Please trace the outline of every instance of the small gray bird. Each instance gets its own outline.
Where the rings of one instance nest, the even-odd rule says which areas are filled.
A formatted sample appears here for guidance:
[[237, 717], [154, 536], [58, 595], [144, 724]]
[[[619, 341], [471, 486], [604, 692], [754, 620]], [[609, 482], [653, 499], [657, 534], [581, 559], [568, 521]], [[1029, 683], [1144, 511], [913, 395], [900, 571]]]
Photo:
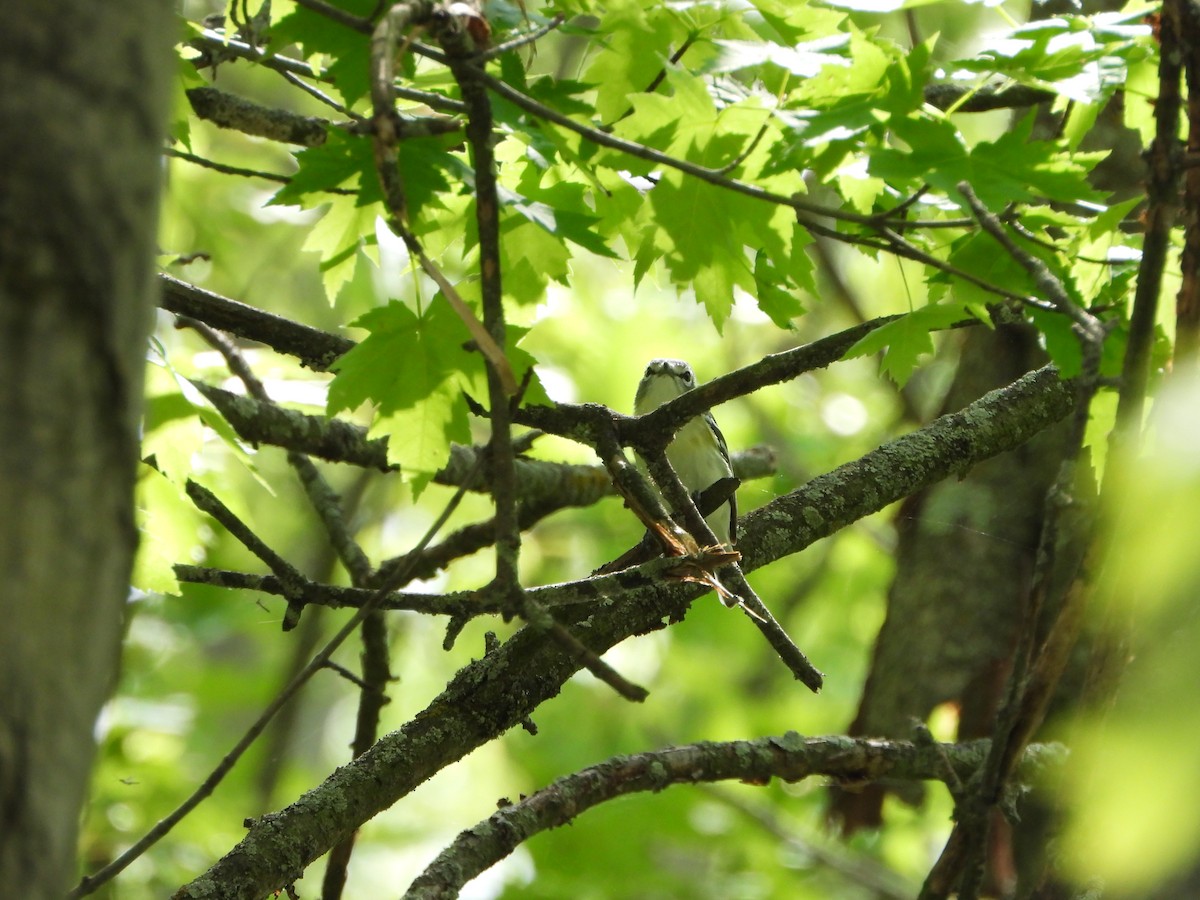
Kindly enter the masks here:
[[[706, 411], [702, 416], [692, 419], [682, 426], [666, 450], [667, 457], [685, 487], [695, 500], [717, 482], [734, 477], [725, 440], [711, 413]], [[642, 415], [697, 386], [695, 376], [687, 362], [674, 359], [653, 359], [647, 366], [636, 393], [635, 414]], [[736, 540], [736, 496], [730, 492], [727, 500], [706, 516], [706, 521], [720, 542], [731, 547]]]

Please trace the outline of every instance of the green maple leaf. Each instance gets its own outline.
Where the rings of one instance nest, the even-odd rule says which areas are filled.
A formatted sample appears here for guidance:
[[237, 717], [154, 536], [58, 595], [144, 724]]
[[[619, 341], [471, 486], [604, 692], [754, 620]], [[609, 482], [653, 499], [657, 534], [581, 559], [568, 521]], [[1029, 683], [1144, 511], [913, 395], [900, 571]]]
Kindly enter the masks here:
[[584, 197], [586, 188], [581, 184], [570, 184], [562, 182], [550, 189], [538, 191], [541, 197], [550, 202], [523, 196], [501, 186], [498, 191], [500, 202], [561, 241], [566, 239], [602, 257], [617, 258], [616, 254], [594, 230], [600, 218], [587, 212]]
[[915, 369], [921, 357], [933, 352], [932, 331], [943, 329], [968, 317], [963, 305], [955, 303], [936, 303], [919, 308], [874, 330], [857, 342], [844, 354], [844, 358], [853, 358], [883, 352], [880, 369], [900, 386], [904, 385]]
[[503, 290], [505, 297], [521, 305], [535, 304], [541, 300], [551, 279], [564, 284], [569, 284], [569, 254], [563, 242], [552, 234], [520, 218], [509, 217], [501, 226], [501, 267], [503, 274]]
[[[369, 139], [331, 131], [325, 144], [296, 152], [297, 170], [290, 179], [269, 201], [269, 205], [296, 205], [308, 207], [329, 201], [329, 189], [345, 187], [357, 190], [356, 205], [363, 206], [382, 201], [382, 193], [377, 174], [372, 146]], [[414, 219], [427, 204], [439, 206], [438, 194], [450, 191], [449, 173], [459, 182], [468, 171], [461, 160], [446, 148], [455, 138], [416, 138], [404, 141], [399, 148], [398, 165], [409, 215]]]
[[[1034, 296], [1038, 292], [1027, 269], [1001, 248], [991, 236], [985, 233], [976, 233], [968, 236], [956, 244], [948, 259], [949, 263], [958, 269], [969, 272], [984, 281], [1013, 293], [1026, 296]], [[955, 297], [964, 304], [970, 304], [978, 308], [997, 301], [996, 294], [964, 279], [953, 279]]]
[[1030, 113], [995, 141], [982, 142], [969, 150], [950, 119], [924, 118], [896, 118], [891, 121], [892, 130], [910, 147], [909, 151], [887, 148], [872, 152], [869, 172], [894, 184], [909, 187], [925, 182], [955, 198], [959, 182], [967, 181], [982, 202], [991, 209], [1002, 209], [1009, 203], [1045, 198], [1062, 201], [1101, 200], [1102, 196], [1087, 183], [1088, 164], [1097, 161], [1103, 154], [1067, 154], [1059, 142], [1032, 140], [1034, 114]]
[[918, 45], [906, 56], [894, 45], [874, 38], [855, 29], [849, 34], [814, 42], [826, 59], [826, 63], [815, 77], [804, 79], [788, 99], [787, 108], [779, 115], [789, 126], [789, 139], [778, 143], [771, 151], [770, 172], [788, 172], [800, 167], [812, 166], [824, 172], [841, 160], [842, 152], [832, 152], [828, 164], [816, 163], [811, 157], [815, 150], [824, 146], [851, 147], [868, 132], [881, 133], [888, 116], [907, 117], [924, 102], [922, 89], [928, 68], [932, 41]]
[[[369, 331], [369, 335], [334, 364], [335, 377], [328, 394], [327, 413], [331, 415], [371, 401], [377, 409], [369, 437], [388, 437], [388, 461], [399, 465], [405, 479], [418, 494], [446, 463], [451, 442], [467, 443], [471, 439], [465, 393], [484, 398], [487, 390], [482, 356], [464, 349], [471, 337], [464, 324], [440, 294], [419, 313], [396, 301], [362, 315], [354, 324]], [[510, 326], [507, 332], [507, 355], [519, 381], [534, 364], [534, 358], [517, 346], [528, 330]], [[528, 402], [550, 402], [535, 376], [524, 397]]]
[[446, 381], [458, 378], [472, 369], [473, 356], [462, 346], [470, 340], [469, 332], [446, 301], [436, 297], [419, 315], [403, 303], [394, 301], [366, 313], [351, 324], [369, 331], [369, 335], [334, 364], [335, 378], [329, 389], [328, 414], [355, 408], [367, 401], [375, 403], [381, 415], [389, 415], [399, 409], [410, 407], [431, 394]]
[[663, 250], [667, 268], [674, 280], [694, 287], [697, 299], [720, 330], [732, 309], [734, 285], [753, 292], [755, 286], [752, 272], [734, 223], [735, 208], [742, 205], [732, 193], [677, 172], [667, 172], [649, 195], [655, 213], [654, 226], [658, 246]]
[[1030, 112], [995, 141], [979, 143], [970, 154], [970, 181], [980, 199], [992, 209], [1002, 209], [1007, 202], [1032, 200], [1039, 196], [1060, 202], [1103, 201], [1104, 195], [1090, 186], [1087, 179], [1090, 166], [1104, 157], [1105, 153], [1067, 155], [1060, 143], [1031, 139], [1036, 115]]
[[602, 36], [603, 49], [593, 57], [582, 79], [598, 87], [594, 112], [603, 121], [615, 121], [628, 110], [631, 99], [646, 89], [666, 63], [672, 42], [682, 39], [673, 18], [664, 8], [644, 10], [636, 3], [620, 3], [607, 10], [595, 33]]
[[[304, 58], [309, 59], [318, 54], [327, 55], [331, 60], [327, 73], [347, 105], [352, 105], [369, 92], [369, 35], [330, 22], [329, 18], [305, 7], [297, 7], [272, 25], [272, 45], [283, 46], [294, 43], [301, 47]], [[371, 16], [377, 9], [376, 0], [339, 0], [333, 5], [364, 18]]]
[[376, 406], [376, 417], [370, 435], [389, 437], [389, 461], [398, 464], [418, 492], [447, 460], [451, 441], [469, 441], [463, 390], [472, 385], [473, 377], [480, 369], [478, 358], [463, 348], [470, 334], [446, 301], [437, 296], [420, 314], [395, 301], [362, 315], [354, 324], [369, 331], [369, 335], [334, 364], [336, 375], [330, 387], [326, 411], [331, 415], [372, 401]]
[[[635, 277], [641, 277], [652, 260], [661, 255], [674, 282], [694, 288], [696, 297], [720, 330], [733, 307], [735, 286], [755, 295], [757, 286], [746, 247], [764, 250], [781, 270], [791, 253], [793, 217], [783, 208], [767, 204], [671, 169], [663, 172], [657, 183], [647, 191], [653, 215], [640, 221], [641, 236], [626, 241], [635, 247]], [[642, 128], [653, 128], [661, 135], [663, 118], [678, 117], [667, 135], [665, 151], [713, 169], [738, 159], [753, 135], [745, 127], [748, 122], [763, 122], [763, 110], [736, 105], [718, 111], [701, 80], [685, 73], [669, 72], [667, 80], [672, 96], [640, 96], [634, 104], [635, 112], [620, 124], [631, 135], [643, 140]], [[757, 150], [741, 164], [753, 171], [765, 161], [765, 151]], [[779, 306], [782, 299], [777, 295], [767, 300]]]
[[417, 498], [433, 477], [447, 463], [451, 442], [468, 443], [471, 439], [467, 407], [460, 388], [448, 381], [438, 385], [418, 403], [377, 416], [368, 433], [368, 438], [386, 437], [388, 441], [388, 462], [400, 465], [402, 475]]
[[276, 192], [267, 205], [294, 205], [309, 207], [328, 200], [327, 190], [344, 186], [357, 189], [360, 185], [373, 187], [373, 199], [379, 199], [378, 181], [374, 176], [374, 161], [370, 142], [332, 131], [324, 144], [298, 151], [294, 155], [298, 168], [287, 183]]
[[871, 153], [868, 169], [870, 174], [896, 184], [913, 184], [936, 178], [953, 185], [964, 178], [968, 171], [968, 152], [957, 129], [948, 119], [921, 117], [898, 118], [891, 124], [895, 133], [909, 146], [909, 150], [882, 148]]
[[1082, 349], [1078, 338], [1072, 328], [1072, 322], [1065, 314], [1035, 308], [1028, 311], [1030, 318], [1041, 334], [1047, 353], [1058, 368], [1063, 378], [1072, 378], [1080, 373], [1082, 366]]
[[174, 573], [174, 563], [187, 558], [195, 551], [201, 515], [186, 497], [180, 485], [143, 462], [139, 467], [136, 495], [137, 526], [140, 536], [130, 583], [143, 591], [179, 595], [180, 587]]
[[[790, 277], [779, 271], [765, 251], [760, 250], [756, 256], [754, 269], [755, 291], [759, 308], [770, 317], [776, 326], [789, 329], [794, 327], [791, 320], [804, 313], [804, 308], [797, 290], [786, 288], [789, 283], [795, 284], [797, 280], [807, 280], [811, 286], [812, 262], [800, 248], [808, 235], [797, 227], [797, 242], [793, 260], [800, 265], [792, 268], [801, 270], [790, 273]], [[815, 294], [815, 285], [810, 292]]]

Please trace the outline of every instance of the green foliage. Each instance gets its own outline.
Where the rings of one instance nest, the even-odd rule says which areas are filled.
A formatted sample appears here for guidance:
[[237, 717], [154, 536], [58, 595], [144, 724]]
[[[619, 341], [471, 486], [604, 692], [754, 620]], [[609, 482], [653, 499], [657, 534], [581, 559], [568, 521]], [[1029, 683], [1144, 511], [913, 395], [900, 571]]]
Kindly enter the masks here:
[[929, 304], [874, 330], [851, 347], [845, 354], [846, 358], [882, 353], [881, 369], [901, 387], [905, 384], [923, 355], [933, 352], [932, 332], [943, 330], [967, 318], [967, 310], [960, 304]]
[[[554, 118], [491, 93], [498, 186], [499, 256], [508, 358], [518, 378], [535, 371], [521, 402], [594, 401], [628, 413], [645, 360], [658, 356], [689, 358], [702, 381], [865, 320], [898, 315], [850, 348], [838, 366], [748, 395], [715, 410], [733, 450], [769, 442], [779, 456], [778, 474], [741, 487], [738, 504], [749, 510], [915, 426], [893, 385], [906, 385], [921, 410], [937, 409], [960, 323], [1002, 315], [1027, 323], [1066, 376], [1080, 372], [1079, 339], [1029, 269], [1032, 261], [1112, 326], [1101, 369], [1114, 377], [1123, 358], [1140, 235], [1125, 226], [1140, 198], [1115, 200], [1089, 180], [1102, 157], [1084, 138], [1119, 86], [1150, 91], [1155, 45], [1134, 15], [1068, 16], [1011, 27], [990, 3], [564, 0], [487, 6], [495, 45], [562, 12], [568, 20], [537, 43], [487, 61], [487, 72], [592, 134], [584, 137]], [[201, 254], [171, 271], [206, 288], [358, 342], [325, 375], [258, 346], [240, 348], [278, 404], [348, 420], [383, 438], [408, 487], [330, 466], [332, 487], [351, 500], [356, 539], [373, 562], [408, 551], [446, 504], [450, 489], [432, 482], [455, 444], [486, 442], [488, 425], [470, 409], [493, 402], [467, 325], [389, 229], [369, 126], [369, 38], [306, 7], [277, 2], [266, 53], [310, 66], [303, 80], [338, 104], [332, 109], [262, 64], [225, 60], [215, 85], [263, 104], [333, 121], [323, 145], [285, 150], [188, 116], [182, 89], [201, 82], [192, 64], [182, 66], [172, 136], [200, 156], [262, 172], [287, 173], [285, 184], [234, 178], [174, 160], [161, 242], [173, 255]], [[143, 544], [127, 671], [104, 745], [85, 848], [98, 859], [135, 839], [215, 763], [336, 614], [306, 609], [300, 630], [280, 636], [283, 598], [175, 582], [173, 562], [260, 573], [264, 565], [182, 499], [187, 477], [211, 487], [275, 550], [317, 581], [347, 582], [278, 449], [244, 445], [186, 380], [226, 381], [224, 362], [192, 335], [161, 327], [162, 365], [149, 376], [143, 454], [157, 463], [140, 478]], [[486, 816], [499, 796], [517, 797], [605, 757], [683, 741], [844, 730], [853, 717], [892, 572], [890, 517], [879, 516], [846, 529], [800, 556], [755, 572], [751, 580], [794, 638], [831, 677], [820, 698], [801, 692], [746, 620], [704, 597], [681, 625], [617, 646], [608, 660], [653, 692], [645, 706], [628, 705], [586, 675], [534, 713], [541, 735], [508, 734], [365, 827], [348, 896], [373, 896], [414, 875], [459, 830]], [[804, 784], [741, 792], [762, 805], [759, 818], [686, 788], [620, 802], [534, 841], [492, 875], [500, 896], [618, 896], [621, 877], [638, 896], [858, 897], [870, 892], [795, 848], [783, 857], [763, 819], [815, 834], [823, 815], [824, 794]], [[241, 764], [192, 831], [123, 876], [121, 897], [161, 896], [241, 838], [241, 820], [288, 803], [346, 759], [355, 688], [326, 674], [302, 700], [289, 744]], [[482, 320], [475, 163], [462, 129], [399, 142], [399, 169], [412, 237]], [[616, 498], [559, 511], [522, 535], [521, 576], [526, 585], [580, 579], [636, 542], [643, 528]], [[483, 654], [486, 630], [507, 638], [520, 623], [473, 619], [450, 652], [441, 651], [445, 623], [407, 614], [390, 619], [395, 671], [383, 728], [402, 728], [467, 661]], [[944, 838], [951, 799], [936, 787], [925, 810], [891, 809], [886, 829], [849, 850], [812, 838], [854, 868], [887, 864], [910, 889], [927, 873], [929, 847]], [[413, 123], [462, 121], [460, 89], [442, 65], [405, 47], [398, 60], [399, 112]], [[982, 90], [1002, 83], [1044, 88], [1073, 103], [1061, 133], [1047, 133], [1033, 111], [965, 112]], [[428, 590], [476, 591], [496, 574], [490, 549], [435, 574]], [[1024, 253], [1011, 255], [979, 228], [958, 187], [965, 180]], [[537, 439], [531, 458], [593, 464], [592, 450], [557, 438]], [[469, 494], [438, 539], [493, 515], [489, 498]], [[1125, 125], [1145, 135], [1150, 104], [1127, 102]], [[945, 111], [926, 102], [933, 82], [962, 89]], [[337, 0], [336, 7], [365, 17], [376, 0]], [[345, 647], [335, 661], [357, 671], [358, 647]]]
[[[346, 105], [353, 106], [368, 94], [370, 81], [366, 61], [369, 36], [346, 28], [333, 26], [326, 17], [307, 7], [298, 6], [273, 24], [271, 38], [280, 46], [296, 45], [300, 48], [302, 58], [308, 61], [329, 60], [325, 74]], [[372, 14], [377, 8], [376, 0], [338, 0], [337, 7], [358, 16], [364, 17]]]
[[446, 462], [450, 441], [465, 442], [470, 438], [462, 395], [464, 370], [470, 369], [471, 357], [462, 347], [470, 335], [446, 302], [437, 298], [419, 315], [395, 301], [364, 315], [353, 324], [370, 332], [368, 336], [334, 365], [337, 376], [330, 386], [328, 408], [331, 415], [372, 400], [378, 405], [375, 432], [390, 435], [389, 457], [419, 475], [421, 486]]
[[1147, 55], [1148, 49], [1144, 41], [1144, 11], [1135, 9], [1116, 13], [1101, 13], [1093, 16], [1071, 15], [1048, 18], [1017, 26], [996, 47], [983, 49], [975, 58], [956, 61], [965, 70], [1008, 77], [1025, 84], [1052, 87], [1065, 98], [1088, 104], [1106, 96], [1123, 81], [1126, 68]]

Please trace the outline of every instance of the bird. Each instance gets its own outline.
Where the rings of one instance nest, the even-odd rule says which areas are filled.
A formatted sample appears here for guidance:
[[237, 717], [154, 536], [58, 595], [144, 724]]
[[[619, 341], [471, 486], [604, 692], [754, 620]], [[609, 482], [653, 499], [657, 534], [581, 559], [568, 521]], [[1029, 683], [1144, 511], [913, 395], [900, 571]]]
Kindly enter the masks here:
[[[705, 491], [722, 481], [722, 488], [718, 488], [726, 498], [706, 515], [706, 521], [720, 543], [732, 547], [736, 540], [737, 507], [734, 490], [737, 483], [732, 470], [726, 441], [711, 413], [707, 412], [690, 420], [681, 427], [666, 449], [666, 456], [684, 486], [704, 513]], [[635, 414], [643, 415], [696, 387], [696, 378], [689, 364], [679, 359], [659, 358], [649, 361], [637, 389], [634, 406]], [[735, 479], [731, 486], [725, 479]]]

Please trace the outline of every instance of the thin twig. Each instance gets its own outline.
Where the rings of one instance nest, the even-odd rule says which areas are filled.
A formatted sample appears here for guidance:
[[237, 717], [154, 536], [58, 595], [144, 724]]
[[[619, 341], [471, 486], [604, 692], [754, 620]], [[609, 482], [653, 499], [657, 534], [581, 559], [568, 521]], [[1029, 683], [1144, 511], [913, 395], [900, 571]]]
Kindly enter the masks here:
[[[911, 900], [916, 889], [907, 879], [863, 851], [855, 851], [843, 844], [831, 844], [807, 839], [799, 833], [799, 828], [785, 824], [770, 802], [754, 803], [743, 794], [708, 784], [700, 784], [700, 788], [704, 794], [737, 811], [755, 823], [802, 859], [811, 859], [819, 866], [840, 874], [847, 880], [880, 900]], [[948, 771], [957, 779], [948, 750], [945, 757], [950, 764]]]
[[565, 17], [560, 13], [543, 25], [531, 31], [515, 36], [504, 42], [474, 55], [472, 59], [477, 62], [486, 62], [519, 48], [534, 43], [563, 24]]
[[285, 559], [271, 548], [244, 522], [209, 490], [189, 478], [185, 485], [185, 491], [196, 507], [214, 518], [247, 549], [268, 566], [284, 588], [285, 596], [299, 596], [307, 582], [304, 576]]
[[909, 209], [921, 200], [931, 187], [927, 184], [923, 184], [909, 196], [893, 207], [880, 213], [879, 218], [884, 221], [903, 218]]
[[697, 35], [690, 32], [683, 42], [670, 56], [668, 62], [656, 75], [644, 90], [644, 93], [654, 93], [666, 78], [669, 66], [677, 65], [686, 53], [695, 42]]
[[964, 181], [955, 186], [963, 196], [982, 227], [1011, 257], [1030, 273], [1036, 285], [1057, 310], [1067, 316], [1074, 323], [1080, 342], [1086, 344], [1102, 344], [1108, 331], [1099, 319], [1073, 301], [1062, 283], [1042, 260], [1017, 246], [1005, 230], [999, 218], [989, 211], [976, 196], [969, 183]]
[[[173, 148], [168, 148], [164, 151], [167, 156], [176, 158], [225, 174], [258, 178], [284, 184], [290, 184], [293, 178], [287, 175], [243, 168], [221, 163], [201, 157], [191, 153]], [[346, 196], [357, 195], [358, 191], [354, 189], [334, 187], [322, 189], [322, 192]]]
[[[270, 69], [282, 72], [289, 72], [307, 78], [315, 78], [325, 83], [333, 83], [334, 79], [324, 70], [303, 61], [279, 55], [266, 55], [260, 49], [240, 40], [228, 39], [220, 33], [206, 29], [190, 41], [190, 46], [205, 53], [230, 56], [251, 61]], [[448, 113], [462, 113], [466, 108], [461, 102], [430, 91], [425, 91], [401, 85], [393, 85], [393, 91], [396, 97], [425, 105], [435, 110]]]
[[[795, 678], [815, 693], [820, 691], [823, 684], [823, 674], [816, 669], [773, 616], [746, 580], [738, 564], [736, 553], [733, 560], [720, 568], [721, 576], [728, 579], [729, 585], [721, 585], [715, 573], [708, 573], [713, 587], [721, 594], [724, 603], [728, 593], [736, 602], [725, 604], [741, 608], [773, 647]], [[686, 526], [698, 543], [704, 546], [712, 546], [718, 543], [717, 538], [683, 485], [664, 452], [644, 447], [635, 448], [644, 459], [652, 477], [673, 509], [682, 514]]]
[[[450, 616], [500, 613], [499, 603], [490, 603], [475, 591], [461, 591], [444, 594], [392, 591], [378, 605], [380, 609], [409, 611], [429, 615], [441, 615]], [[173, 570], [179, 582], [210, 585], [227, 589], [256, 591], [284, 597], [283, 588], [276, 576], [176, 563]], [[373, 589], [364, 589], [309, 581], [303, 592], [303, 600], [306, 605], [318, 605], [333, 608], [359, 608], [370, 600], [377, 592]]]
[[314, 98], [350, 119], [357, 121], [362, 121], [363, 117], [295, 73], [284, 70], [277, 71], [286, 81], [304, 91]]
[[579, 639], [575, 634], [553, 618], [550, 612], [526, 592], [522, 590], [520, 598], [522, 604], [520, 612], [523, 619], [551, 636], [554, 640], [575, 657], [579, 664], [593, 674], [597, 679], [611, 687], [622, 697], [633, 702], [643, 702], [650, 693], [643, 687], [628, 680]]
[[[275, 715], [326, 663], [341, 645], [393, 590], [391, 584], [380, 587], [358, 610], [263, 711], [258, 718], [195, 791], [177, 808], [161, 820], [148, 832], [114, 860], [92, 875], [84, 877], [68, 896], [68, 900], [88, 895], [122, 871], [165, 835], [213, 791], [262, 732]], [[442, 512], [418, 542], [415, 549], [423, 549], [443, 526], [467, 492], [461, 488], [448, 502]], [[394, 581], [401, 583], [408, 573], [398, 573]]]
[[325, 663], [324, 667], [332, 671], [358, 688], [362, 691], [368, 690], [368, 686], [365, 681], [353, 672], [345, 667], [331, 660]]
[[[1006, 220], [1010, 228], [1019, 236], [1031, 243], [1059, 254], [1065, 252], [1053, 242], [1039, 236], [1031, 231], [1017, 219]], [[1113, 266], [1125, 264], [1116, 261], [1072, 253], [1071, 260], [1102, 266]]]
[[729, 162], [713, 171], [720, 175], [727, 175], [743, 163], [754, 151], [768, 131], [770, 120], [769, 116], [764, 119], [755, 135], [745, 148]]

